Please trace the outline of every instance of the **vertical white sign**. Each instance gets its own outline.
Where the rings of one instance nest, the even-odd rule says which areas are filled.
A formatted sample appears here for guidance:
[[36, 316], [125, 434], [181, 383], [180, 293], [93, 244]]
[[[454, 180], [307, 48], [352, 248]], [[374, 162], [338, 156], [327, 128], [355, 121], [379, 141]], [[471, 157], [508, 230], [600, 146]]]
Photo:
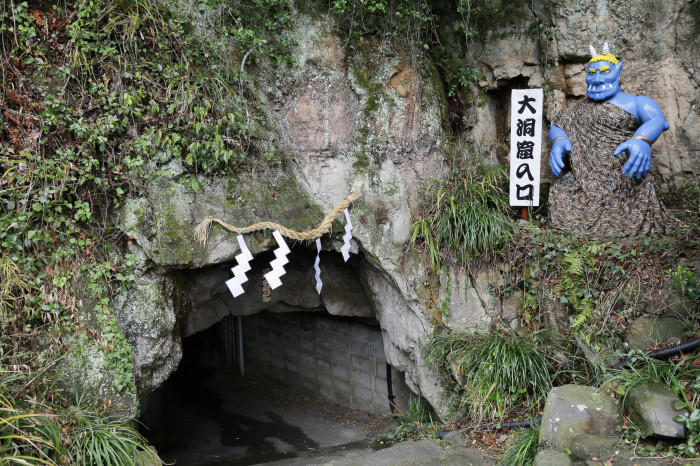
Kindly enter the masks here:
[[511, 99], [511, 121], [510, 176], [510, 184], [509, 197], [511, 206], [539, 206], [540, 170], [542, 123], [543, 89], [513, 89]]

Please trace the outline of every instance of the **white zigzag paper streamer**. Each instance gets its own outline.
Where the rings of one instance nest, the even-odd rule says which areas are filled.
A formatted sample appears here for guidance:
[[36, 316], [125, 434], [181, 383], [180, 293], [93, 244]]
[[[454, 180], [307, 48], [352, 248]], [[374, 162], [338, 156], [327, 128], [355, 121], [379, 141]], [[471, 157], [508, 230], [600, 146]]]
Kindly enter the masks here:
[[343, 236], [344, 243], [341, 248], [341, 252], [345, 262], [347, 262], [350, 256], [349, 252], [350, 246], [350, 240], [352, 237], [352, 230], [353, 226], [350, 218], [349, 213], [347, 208], [344, 208], [344, 213], [346, 220], [346, 224], [345, 229], [346, 233]]
[[317, 255], [314, 264], [316, 284], [316, 289], [318, 294], [320, 295], [323, 284], [321, 278], [320, 262], [321, 242], [320, 238], [316, 238]]
[[241, 252], [235, 258], [237, 265], [231, 268], [231, 272], [235, 275], [233, 277], [225, 282], [234, 297], [236, 297], [244, 293], [242, 286], [248, 279], [246, 275], [247, 271], [251, 270], [249, 263], [253, 258], [253, 257], [244, 240], [243, 235], [238, 235], [237, 238]]
[[281, 233], [277, 230], [274, 230], [273, 235], [279, 247], [273, 251], [276, 257], [270, 262], [270, 266], [273, 270], [263, 275], [270, 285], [270, 289], [275, 289], [281, 285], [280, 277], [286, 273], [284, 267], [289, 261], [286, 256], [290, 251]]

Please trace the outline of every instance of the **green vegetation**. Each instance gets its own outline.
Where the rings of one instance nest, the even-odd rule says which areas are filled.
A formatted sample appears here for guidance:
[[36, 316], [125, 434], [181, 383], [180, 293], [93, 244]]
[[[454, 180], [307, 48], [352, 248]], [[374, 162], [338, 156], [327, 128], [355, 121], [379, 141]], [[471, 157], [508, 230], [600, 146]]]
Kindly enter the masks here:
[[695, 302], [700, 302], [700, 281], [698, 277], [697, 271], [691, 270], [686, 268], [679, 264], [675, 270], [667, 270], [667, 273], [671, 279], [674, 286], [678, 288], [683, 296]]
[[[124, 240], [110, 221], [127, 196], [143, 194], [146, 183], [161, 176], [175, 177], [191, 189], [199, 189], [209, 176], [224, 177], [232, 183], [243, 168], [268, 167], [282, 162], [260, 147], [260, 133], [266, 129], [258, 92], [245, 70], [264, 63], [281, 68], [292, 62], [290, 51], [295, 45], [283, 32], [294, 24], [288, 0], [253, 0], [223, 4], [212, 0], [163, 2], [158, 0], [77, 0], [49, 3], [9, 0], [0, 4], [0, 38], [2, 61], [0, 104], [4, 109], [0, 132], [0, 360], [5, 428], [13, 430], [0, 440], [3, 456], [37, 458], [44, 462], [69, 462], [75, 464], [125, 464], [144, 440], [118, 414], [110, 396], [135, 399], [132, 350], [120, 329], [111, 301], [135, 281], [135, 258], [123, 253]], [[87, 367], [95, 361], [104, 361], [100, 371], [111, 383], [103, 400], [88, 400], [93, 407], [70, 408], [75, 402], [57, 381], [75, 357]], [[61, 442], [50, 436], [58, 422]], [[96, 349], [105, 357], [87, 361]]]
[[471, 167], [456, 171], [443, 180], [433, 180], [424, 191], [422, 206], [411, 227], [412, 236], [411, 243], [413, 248], [421, 248], [427, 253], [434, 271], [440, 271], [443, 260], [456, 261], [464, 265], [470, 257], [491, 252], [506, 245], [513, 236], [513, 223], [509, 218], [509, 208], [507, 198], [502, 187], [506, 181], [504, 167], [488, 164], [479, 160]]
[[524, 405], [533, 412], [537, 409], [551, 388], [552, 382], [550, 374], [553, 364], [545, 346], [541, 342], [537, 334], [529, 334], [519, 335], [509, 331], [469, 335], [445, 331], [431, 336], [425, 346], [426, 359], [454, 381], [458, 382], [459, 407], [473, 419], [479, 423], [484, 419], [504, 419], [523, 409]]
[[398, 417], [398, 425], [394, 430], [382, 435], [380, 439], [395, 442], [407, 440], [428, 439], [437, 440], [439, 434], [443, 427], [440, 423], [434, 422], [430, 413], [419, 397], [409, 401], [408, 411], [404, 413], [399, 412]]
[[501, 460], [500, 464], [504, 466], [527, 466], [532, 465], [533, 461], [539, 450], [538, 444], [539, 438], [540, 425], [537, 424], [528, 428], [519, 430], [505, 452]]
[[[145, 441], [133, 426], [118, 418], [106, 418], [100, 411], [79, 402], [67, 409], [62, 407], [44, 403], [36, 411], [21, 407], [14, 399], [0, 394], [0, 464], [94, 464], [119, 466], [133, 464], [136, 453], [143, 450], [149, 455], [156, 455], [149, 449], [145, 448]], [[12, 378], [24, 380], [24, 378], [11, 376], [0, 379], [0, 389], [6, 389]]]
[[[630, 392], [634, 389], [650, 383], [659, 383], [669, 388], [675, 393], [679, 400], [676, 404], [676, 409], [686, 409], [688, 413], [677, 416], [676, 420], [684, 422], [688, 430], [688, 436], [686, 441], [676, 446], [667, 445], [662, 443], [655, 445], [641, 445], [639, 451], [643, 454], [664, 455], [681, 454], [691, 457], [700, 456], [697, 446], [700, 441], [700, 361], [700, 355], [679, 358], [675, 360], [658, 360], [646, 357], [643, 353], [636, 351], [628, 355], [630, 363], [629, 368], [609, 372], [604, 381], [604, 385], [610, 388], [620, 399], [623, 410], [627, 410], [627, 399]], [[643, 435], [631, 419], [624, 434], [628, 442], [637, 442]]]

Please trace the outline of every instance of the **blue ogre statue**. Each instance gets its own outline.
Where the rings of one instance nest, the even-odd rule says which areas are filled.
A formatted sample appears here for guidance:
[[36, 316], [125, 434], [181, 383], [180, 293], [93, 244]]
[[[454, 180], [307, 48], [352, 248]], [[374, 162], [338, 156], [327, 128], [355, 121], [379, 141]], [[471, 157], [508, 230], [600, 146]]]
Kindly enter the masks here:
[[669, 127], [658, 104], [649, 97], [628, 95], [620, 90], [620, 76], [623, 64], [609, 50], [605, 42], [602, 54], [597, 54], [592, 46], [586, 74], [587, 100], [567, 105], [553, 120], [549, 135], [552, 145], [549, 157], [550, 168], [557, 178], [550, 188], [549, 205], [551, 225], [556, 228], [594, 238], [605, 238], [618, 235], [629, 236], [665, 231], [676, 222], [669, 217], [659, 199], [649, 172], [651, 160], [651, 144]]

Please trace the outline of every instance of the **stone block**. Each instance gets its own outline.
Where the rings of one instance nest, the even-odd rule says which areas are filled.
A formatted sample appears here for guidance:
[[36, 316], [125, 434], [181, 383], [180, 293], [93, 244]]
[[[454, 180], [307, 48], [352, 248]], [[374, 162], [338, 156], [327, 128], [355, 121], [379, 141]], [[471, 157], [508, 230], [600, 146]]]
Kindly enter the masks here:
[[386, 381], [386, 362], [380, 363], [380, 361], [375, 361], [375, 375], [377, 379], [382, 379], [380, 380]]
[[370, 362], [367, 358], [359, 356], [353, 354], [351, 357], [351, 365], [353, 369], [358, 371], [370, 374]]
[[326, 388], [327, 389], [331, 389], [333, 386], [333, 379], [327, 375], [325, 374], [317, 374], [316, 380], [321, 388], [322, 389]]
[[346, 351], [342, 350], [332, 350], [329, 354], [332, 361], [336, 364], [349, 364], [350, 355]]
[[318, 370], [322, 372], [326, 372], [330, 371], [330, 361], [324, 358], [317, 358], [316, 361], [316, 366]]
[[319, 395], [323, 398], [330, 401], [335, 401], [334, 397], [334, 393], [332, 389], [328, 388], [329, 387], [320, 386], [318, 392]]
[[348, 407], [352, 407], [351, 400], [348, 394], [345, 393], [337, 390], [334, 393], [334, 401], [339, 404]]
[[685, 438], [686, 430], [684, 423], [672, 420], [674, 417], [688, 412], [684, 410], [675, 410], [675, 403], [679, 400], [670, 389], [660, 383], [651, 383], [632, 389], [628, 394], [626, 406], [633, 422], [638, 425], [645, 436], [656, 435], [675, 438]]
[[350, 392], [350, 385], [347, 379], [339, 378], [332, 378], [332, 381], [334, 389], [342, 391], [348, 393]]
[[366, 373], [353, 370], [352, 375], [351, 384], [356, 385], [362, 386], [368, 389], [373, 389], [374, 383], [373, 385], [373, 380], [370, 375]]
[[571, 448], [573, 440], [578, 436], [584, 434], [591, 434], [605, 436], [613, 435], [620, 424], [620, 418], [615, 401], [602, 392], [592, 387], [573, 385], [565, 385], [551, 389], [545, 404], [540, 431], [540, 445], [544, 447], [564, 451]]
[[303, 338], [299, 340], [298, 349], [304, 351], [312, 352], [314, 349], [314, 340], [312, 339]]
[[349, 379], [349, 371], [347, 367], [340, 365], [334, 364], [333, 367], [332, 371], [332, 375], [337, 378], [342, 379], [346, 384]]
[[553, 450], [541, 450], [536, 456], [533, 463], [533, 466], [567, 466], [572, 464], [570, 458], [565, 454], [561, 452]]
[[312, 366], [316, 365], [315, 364], [315, 358], [313, 354], [314, 353], [306, 352], [302, 352], [300, 351], [296, 353], [296, 355], [295, 360], [300, 364], [306, 364]]
[[369, 343], [361, 341], [353, 340], [350, 347], [350, 352], [355, 355], [363, 356], [365, 357], [369, 355]]
[[370, 390], [357, 386], [353, 387], [353, 398], [357, 404], [358, 402], [361, 403], [354, 406], [360, 407], [362, 403], [366, 404], [372, 401], [372, 393]]
[[299, 379], [301, 380], [301, 387], [306, 390], [313, 393], [318, 393], [318, 387], [314, 380], [313, 380], [309, 378], [303, 377]]

